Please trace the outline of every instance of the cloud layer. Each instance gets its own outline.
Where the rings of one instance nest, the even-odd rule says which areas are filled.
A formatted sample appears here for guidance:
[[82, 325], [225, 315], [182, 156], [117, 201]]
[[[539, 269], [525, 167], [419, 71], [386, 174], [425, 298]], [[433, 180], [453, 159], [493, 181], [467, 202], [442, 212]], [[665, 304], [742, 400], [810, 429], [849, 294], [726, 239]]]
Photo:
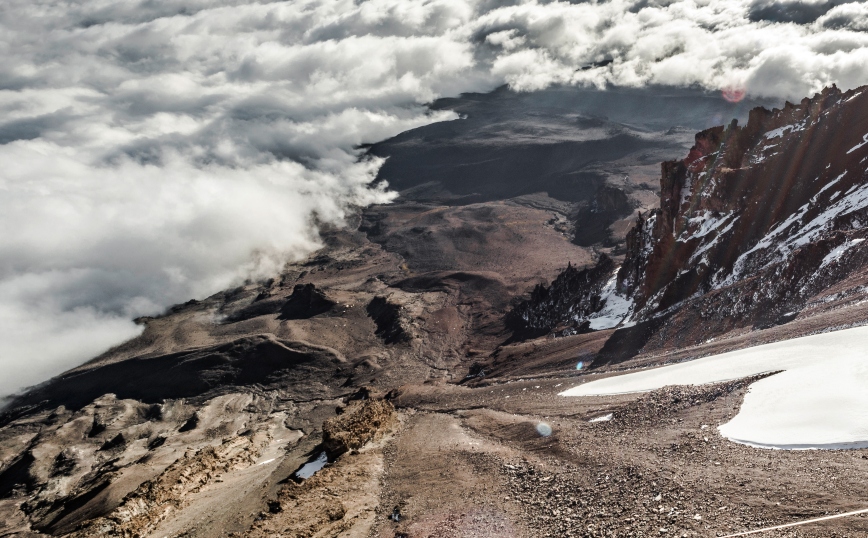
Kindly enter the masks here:
[[381, 162], [363, 159], [357, 147], [430, 122], [455, 119], [450, 113], [431, 113], [423, 105], [440, 96], [491, 89], [506, 82], [522, 92], [559, 84], [644, 86], [650, 84], [699, 85], [712, 90], [736, 86], [753, 95], [797, 99], [834, 82], [845, 88], [868, 83], [868, 12], [862, 2], [786, 2], [717, 0], [576, 2], [465, 0], [301, 0], [290, 2], [244, 2], [236, 0], [169, 0], [62, 2], [58, 0], [7, 0], [0, 12], [0, 314], [0, 396], [44, 379], [138, 333], [130, 318], [158, 312], [173, 303], [207, 295], [246, 278], [272, 274], [287, 260], [305, 255], [319, 244], [314, 221], [340, 224], [350, 208], [390, 200], [392, 194], [369, 186]]

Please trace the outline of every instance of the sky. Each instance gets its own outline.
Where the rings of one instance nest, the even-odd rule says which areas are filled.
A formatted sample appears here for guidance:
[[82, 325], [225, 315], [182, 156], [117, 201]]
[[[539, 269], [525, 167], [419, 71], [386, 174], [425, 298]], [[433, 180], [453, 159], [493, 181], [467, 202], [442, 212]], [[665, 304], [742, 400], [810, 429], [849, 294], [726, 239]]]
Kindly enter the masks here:
[[425, 105], [438, 97], [491, 90], [506, 83], [518, 91], [533, 91], [555, 84], [594, 86], [696, 85], [712, 91], [797, 100], [835, 82], [843, 90], [868, 83], [868, 6], [865, 2], [736, 0], [623, 0], [582, 2], [465, 0], [311, 0], [260, 2], [233, 0], [5, 0], [0, 7], [0, 369], [0, 397], [42, 381], [140, 333], [132, 318], [160, 313], [173, 304], [204, 297], [246, 280], [273, 276], [285, 262], [302, 258], [319, 246], [318, 225], [340, 225], [355, 208], [395, 199], [386, 186], [369, 186], [382, 161], [366, 158], [359, 147], [435, 121], [457, 120], [451, 112], [431, 112]]

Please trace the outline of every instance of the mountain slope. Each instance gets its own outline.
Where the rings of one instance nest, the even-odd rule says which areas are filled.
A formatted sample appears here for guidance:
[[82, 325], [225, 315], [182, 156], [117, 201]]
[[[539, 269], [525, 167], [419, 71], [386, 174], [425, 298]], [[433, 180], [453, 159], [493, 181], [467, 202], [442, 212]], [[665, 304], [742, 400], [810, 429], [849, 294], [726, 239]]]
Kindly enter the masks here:
[[[324, 231], [322, 249], [267, 279], [174, 307], [161, 316], [141, 319], [143, 335], [14, 399], [0, 417], [0, 534], [14, 536], [357, 536], [361, 537], [624, 536], [725, 534], [803, 515], [848, 509], [868, 502], [867, 463], [858, 452], [830, 454], [821, 466], [807, 453], [766, 454], [728, 442], [703, 425], [723, 423], [737, 413], [750, 380], [577, 400], [558, 396], [567, 386], [601, 376], [583, 365], [603, 366], [640, 352], [631, 365], [687, 358], [807, 331], [824, 330], [868, 319], [867, 268], [861, 257], [861, 169], [864, 95], [832, 91], [786, 111], [754, 112], [746, 128], [708, 129], [696, 137], [665, 127], [679, 99], [696, 122], [707, 112], [683, 91], [650, 101], [672, 105], [649, 111], [642, 129], [626, 117], [642, 110], [615, 106], [607, 125], [622, 122], [629, 137], [671, 141], [592, 166], [608, 175], [579, 201], [558, 200], [531, 174], [486, 177], [481, 186], [504, 186], [489, 199], [456, 196], [445, 183], [404, 186], [397, 204], [366, 209], [345, 229]], [[496, 113], [449, 126], [469, 129], [434, 142], [457, 146], [486, 131], [492, 144], [505, 144], [528, 115], [515, 105], [534, 101], [527, 96], [497, 95], [515, 114], [498, 123]], [[664, 164], [664, 196], [651, 198], [649, 159], [689, 152], [689, 158]], [[577, 117], [558, 118], [558, 106], [538, 107], [533, 121], [567, 133]], [[831, 523], [803, 536], [864, 535], [859, 519]], [[510, 148], [531, 164], [547, 139], [537, 131]], [[425, 130], [406, 134], [403, 161], [409, 183], [413, 181], [410, 145], [424, 149]], [[624, 94], [587, 99], [593, 106], [624, 102]], [[719, 464], [728, 478], [709, 487], [708, 473]], [[642, 217], [621, 218], [624, 198]], [[836, 217], [817, 227], [810, 222], [834, 209]], [[835, 139], [829, 133], [839, 120], [848, 132]], [[576, 138], [594, 128], [576, 121]], [[781, 171], [801, 155], [792, 177]], [[775, 310], [775, 294], [784, 294], [786, 306]], [[808, 465], [828, 481], [803, 475]], [[789, 238], [801, 249], [779, 251]], [[627, 91], [628, 101], [649, 102]], [[697, 98], [713, 109], [711, 95]], [[623, 139], [605, 135], [606, 145]]]
[[[655, 203], [653, 184], [660, 161], [690, 148], [693, 133], [732, 117], [746, 118], [750, 108], [765, 102], [751, 99], [731, 104], [714, 93], [694, 88], [651, 87], [638, 89], [620, 88], [598, 89], [566, 86], [527, 93], [516, 92], [504, 87], [488, 94], [464, 94], [459, 97], [438, 100], [431, 105], [433, 109], [454, 111], [460, 119], [427, 125], [370, 146], [368, 154], [386, 159], [377, 177], [399, 192], [398, 208], [408, 202], [456, 206], [511, 199], [515, 203], [551, 207], [568, 225], [569, 233], [579, 246], [620, 246], [637, 210], [646, 211]], [[381, 207], [370, 212], [388, 216], [390, 209]], [[383, 221], [382, 232], [390, 232], [388, 222]], [[386, 245], [389, 238], [376, 239]]]

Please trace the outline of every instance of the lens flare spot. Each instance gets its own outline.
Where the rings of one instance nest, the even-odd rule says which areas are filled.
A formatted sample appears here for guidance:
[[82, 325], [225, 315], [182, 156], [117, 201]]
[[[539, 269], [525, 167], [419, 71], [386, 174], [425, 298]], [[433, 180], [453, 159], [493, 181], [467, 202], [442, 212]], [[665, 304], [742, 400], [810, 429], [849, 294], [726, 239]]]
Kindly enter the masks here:
[[746, 94], [746, 89], [742, 86], [732, 85], [734, 86], [728, 86], [722, 89], [722, 95], [725, 100], [731, 103], [737, 103], [741, 101], [745, 98]]
[[551, 435], [553, 431], [552, 427], [546, 423], [541, 422], [537, 424], [536, 429], [539, 434], [544, 437], [547, 437]]
[[583, 361], [579, 361], [576, 366], [576, 370], [582, 370], [584, 367], [584, 363]]

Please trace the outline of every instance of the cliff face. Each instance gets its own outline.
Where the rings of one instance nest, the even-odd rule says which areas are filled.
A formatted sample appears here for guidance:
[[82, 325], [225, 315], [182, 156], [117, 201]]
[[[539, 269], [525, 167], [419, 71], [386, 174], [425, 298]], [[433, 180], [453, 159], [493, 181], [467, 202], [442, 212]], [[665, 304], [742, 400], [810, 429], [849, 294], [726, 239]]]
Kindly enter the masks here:
[[[832, 241], [831, 235], [861, 227], [854, 222], [865, 209], [860, 194], [865, 183], [865, 157], [868, 147], [859, 147], [868, 128], [864, 88], [844, 94], [834, 87], [796, 105], [788, 103], [782, 110], [753, 109], [746, 126], [709, 129], [698, 134], [693, 148], [684, 160], [662, 163], [660, 208], [637, 225], [637, 231], [653, 222], [653, 231], [632, 234], [626, 262], [619, 275], [622, 290], [630, 294], [640, 315], [649, 315], [671, 307], [691, 297], [733, 285], [759, 271], [789, 267], [808, 254], [795, 252], [821, 240], [831, 240], [827, 247], [838, 248], [844, 236]], [[792, 278], [808, 277], [800, 273], [819, 268], [803, 267]]]
[[606, 302], [618, 302], [622, 316], [614, 323], [628, 330], [637, 323], [644, 331], [638, 346], [688, 345], [740, 327], [759, 328], [791, 319], [823, 292], [867, 266], [868, 252], [863, 242], [868, 233], [868, 86], [844, 93], [833, 87], [797, 104], [788, 103], [781, 109], [754, 108], [743, 128], [734, 121], [728, 126], [711, 128], [696, 134], [694, 145], [684, 159], [661, 163], [660, 207], [639, 217], [627, 237], [625, 257], [610, 295], [603, 294], [600, 311], [606, 310]]

